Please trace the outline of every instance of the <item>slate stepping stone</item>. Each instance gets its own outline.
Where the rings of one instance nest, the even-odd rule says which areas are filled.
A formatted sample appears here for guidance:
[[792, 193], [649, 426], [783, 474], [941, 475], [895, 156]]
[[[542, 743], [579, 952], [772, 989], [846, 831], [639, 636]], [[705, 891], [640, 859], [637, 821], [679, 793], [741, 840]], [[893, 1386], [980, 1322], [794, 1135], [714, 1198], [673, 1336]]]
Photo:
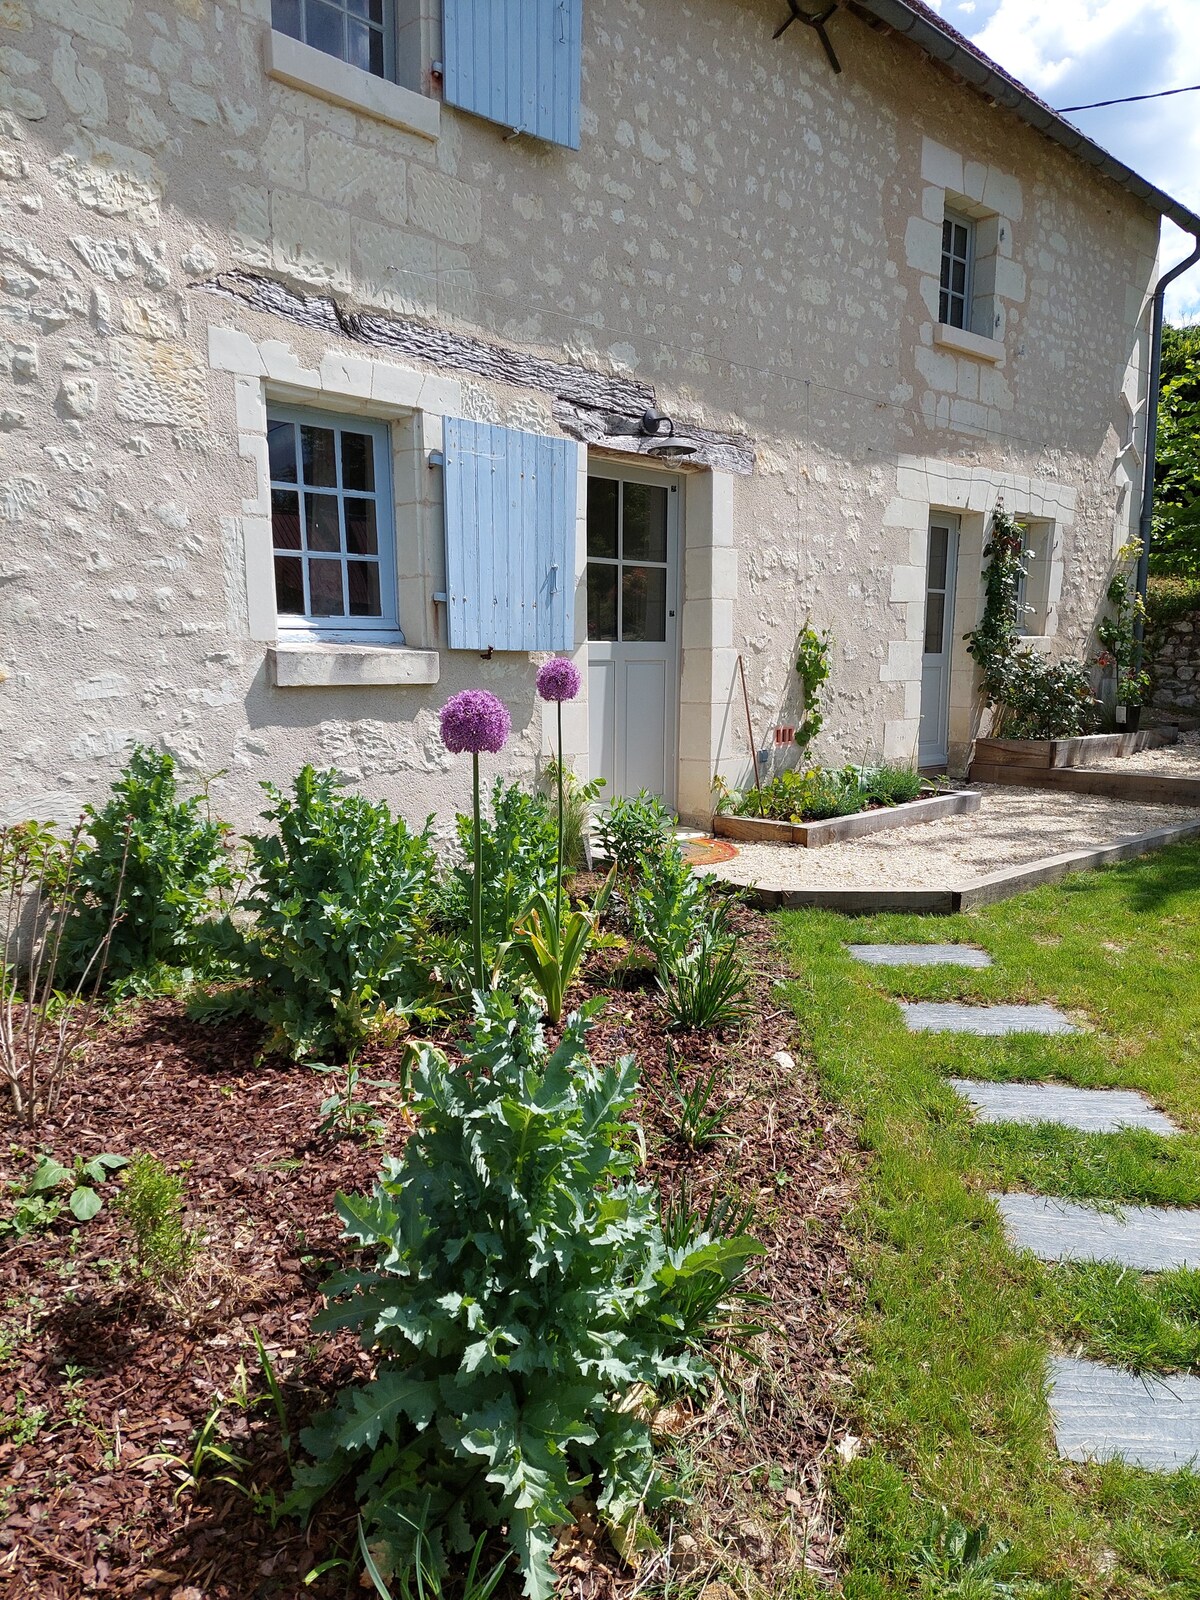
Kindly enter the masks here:
[[1182, 1130], [1143, 1096], [1135, 1091], [1082, 1089], [1053, 1083], [1001, 1083], [953, 1078], [948, 1080], [958, 1093], [970, 1101], [982, 1122], [1056, 1123], [1087, 1133], [1115, 1132], [1125, 1128], [1137, 1128], [1164, 1135], [1177, 1134]]
[[992, 958], [986, 951], [968, 945], [950, 944], [848, 944], [846, 949], [857, 961], [876, 966], [911, 966], [952, 965], [974, 968], [983, 968], [992, 965]]
[[953, 1032], [981, 1036], [1001, 1036], [1019, 1033], [1050, 1035], [1072, 1034], [1078, 1031], [1070, 1019], [1051, 1005], [999, 1005], [987, 1006], [969, 1005], [958, 1002], [909, 1002], [900, 1004], [909, 1031]]
[[1172, 1375], [1160, 1378], [1146, 1374], [1134, 1374], [1093, 1361], [1053, 1356], [1050, 1362], [1050, 1404], [1059, 1454], [1075, 1462], [1118, 1459], [1149, 1470], [1171, 1472], [1200, 1460], [1200, 1378]]
[[1076, 1202], [1020, 1193], [992, 1195], [1003, 1218], [1011, 1241], [1045, 1261], [1111, 1261], [1141, 1272], [1166, 1271], [1181, 1267], [1200, 1268], [1200, 1210], [1124, 1205], [1119, 1216]]

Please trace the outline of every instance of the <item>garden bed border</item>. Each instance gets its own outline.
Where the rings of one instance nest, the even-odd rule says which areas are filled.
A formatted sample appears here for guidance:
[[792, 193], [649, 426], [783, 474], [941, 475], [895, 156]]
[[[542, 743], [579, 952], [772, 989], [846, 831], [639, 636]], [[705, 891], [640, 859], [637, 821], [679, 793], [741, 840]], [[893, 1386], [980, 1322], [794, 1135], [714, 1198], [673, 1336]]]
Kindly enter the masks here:
[[1030, 768], [1041, 770], [1098, 767], [1141, 751], [1176, 743], [1179, 731], [1174, 728], [1140, 730], [1136, 732], [1099, 734], [1057, 739], [1013, 739], [984, 737], [976, 738], [970, 770], [971, 781], [996, 782], [991, 776], [983, 776], [984, 769], [989, 774], [997, 767]]
[[712, 822], [713, 834], [747, 842], [758, 842], [814, 848], [846, 841], [884, 831], [918, 825], [946, 816], [971, 814], [979, 810], [982, 796], [971, 790], [961, 790], [849, 815], [803, 824], [715, 813]]

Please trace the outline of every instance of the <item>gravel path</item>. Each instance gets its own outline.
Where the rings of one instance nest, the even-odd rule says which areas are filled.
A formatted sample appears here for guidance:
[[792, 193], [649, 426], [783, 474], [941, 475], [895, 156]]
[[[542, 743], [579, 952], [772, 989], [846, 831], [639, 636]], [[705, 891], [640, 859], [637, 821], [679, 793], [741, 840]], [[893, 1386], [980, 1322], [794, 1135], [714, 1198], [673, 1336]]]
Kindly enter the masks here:
[[[1117, 842], [1124, 838], [1200, 818], [1194, 808], [1155, 804], [1134, 804], [1105, 797], [980, 785], [983, 802], [978, 814], [944, 819], [819, 849], [739, 843], [737, 858], [705, 870], [736, 883], [778, 888], [941, 888], [960, 885], [1008, 867]], [[1192, 755], [1200, 769], [1199, 746]]]
[[1200, 731], [1181, 732], [1178, 742], [1174, 745], [1145, 750], [1112, 763], [1112, 770], [1129, 771], [1143, 771], [1161, 776], [1200, 777]]

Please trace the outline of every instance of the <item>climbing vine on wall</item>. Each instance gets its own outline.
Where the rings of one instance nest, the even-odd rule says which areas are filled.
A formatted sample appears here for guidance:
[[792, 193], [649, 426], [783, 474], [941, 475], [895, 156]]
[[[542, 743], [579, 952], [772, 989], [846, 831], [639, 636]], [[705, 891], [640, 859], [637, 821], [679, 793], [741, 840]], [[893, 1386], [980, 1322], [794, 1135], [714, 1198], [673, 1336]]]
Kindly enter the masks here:
[[829, 652], [832, 642], [832, 633], [827, 629], [819, 632], [807, 621], [798, 640], [796, 670], [802, 685], [803, 717], [796, 729], [795, 740], [797, 747], [804, 748], [814, 740], [823, 725], [824, 718], [819, 706], [820, 691], [830, 676]]
[[1021, 585], [1026, 571], [1023, 527], [999, 506], [994, 513], [990, 539], [985, 549], [985, 608], [979, 627], [966, 635], [967, 649], [982, 671], [982, 690], [986, 704], [995, 711], [992, 735], [1014, 738], [1057, 738], [1084, 735], [1096, 726], [1099, 710], [1084, 662], [1067, 659], [1052, 662], [1028, 647], [1021, 636]]

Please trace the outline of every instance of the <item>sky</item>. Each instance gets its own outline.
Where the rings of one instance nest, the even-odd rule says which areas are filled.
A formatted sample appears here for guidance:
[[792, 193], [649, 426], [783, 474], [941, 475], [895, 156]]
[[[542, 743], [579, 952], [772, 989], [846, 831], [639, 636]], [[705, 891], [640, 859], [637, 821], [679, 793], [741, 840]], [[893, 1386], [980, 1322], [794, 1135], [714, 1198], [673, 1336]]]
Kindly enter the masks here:
[[[928, 0], [946, 20], [1056, 109], [1126, 95], [1148, 93], [1200, 82], [1200, 0]], [[1200, 212], [1200, 96], [1199, 92], [1138, 104], [1070, 113], [1067, 119], [1141, 175], [1196, 212]], [[1200, 322], [1200, 268], [1199, 264], [1168, 290], [1167, 317], [1174, 322]], [[1163, 264], [1172, 265], [1190, 251], [1193, 241], [1169, 222], [1164, 227]]]

